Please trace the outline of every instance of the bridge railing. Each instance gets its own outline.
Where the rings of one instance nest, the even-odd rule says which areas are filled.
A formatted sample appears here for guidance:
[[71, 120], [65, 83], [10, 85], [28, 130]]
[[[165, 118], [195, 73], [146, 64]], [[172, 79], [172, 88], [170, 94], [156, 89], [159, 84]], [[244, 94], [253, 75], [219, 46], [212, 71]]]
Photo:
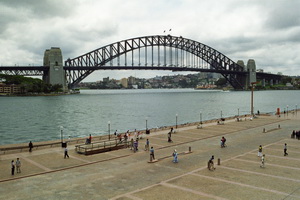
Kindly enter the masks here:
[[[28, 151], [29, 149], [28, 145], [26, 144], [12, 144], [10, 145], [5, 145], [1, 147], [0, 148], [0, 154], [15, 153], [19, 152]], [[61, 141], [51, 141], [47, 142], [43, 141], [44, 142], [33, 142], [33, 148], [31, 149], [36, 150], [45, 148], [60, 147], [61, 147]], [[75, 138], [68, 140], [63, 140], [69, 145], [83, 143], [86, 141], [86, 138]], [[93, 137], [94, 142], [95, 141], [99, 141], [106, 140], [108, 137], [108, 135], [100, 135], [102, 136], [97, 136]]]

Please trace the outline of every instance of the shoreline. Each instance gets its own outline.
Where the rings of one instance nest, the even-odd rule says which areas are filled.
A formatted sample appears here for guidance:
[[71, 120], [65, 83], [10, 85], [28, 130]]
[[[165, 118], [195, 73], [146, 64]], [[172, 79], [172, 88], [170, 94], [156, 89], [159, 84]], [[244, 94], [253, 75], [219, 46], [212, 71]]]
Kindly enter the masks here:
[[[22, 151], [26, 151], [28, 148], [28, 143], [17, 143], [15, 144], [8, 144], [0, 145], [0, 154], [7, 154], [4, 152], [12, 151], [14, 152], [19, 150]], [[32, 142], [34, 146], [34, 148], [39, 149], [55, 147], [61, 146], [61, 141], [59, 138], [58, 140], [40, 141], [36, 142], [32, 140]], [[88, 138], [88, 134], [86, 137], [82, 137], [67, 139], [65, 139], [62, 141], [71, 144], [78, 144], [85, 143], [86, 138]], [[170, 129], [175, 127], [175, 125], [171, 126], [162, 126], [162, 127], [147, 129], [150, 130], [150, 134], [165, 131]], [[108, 134], [104, 135], [92, 135], [93, 141], [93, 142], [107, 140], [109, 136]], [[177, 128], [182, 128], [196, 126], [198, 127], [200, 124], [200, 122], [192, 122], [190, 123], [179, 124], [178, 123]], [[202, 125], [207, 125], [215, 123], [217, 123], [221, 119], [217, 118], [219, 119], [212, 119], [204, 121], [202, 121]], [[237, 114], [236, 116], [232, 116], [224, 118], [225, 122], [229, 120], [234, 120], [237, 118]], [[249, 118], [252, 116], [249, 114], [244, 115], [240, 116], [240, 118]], [[272, 114], [266, 113], [261, 113], [260, 116], [269, 116]], [[142, 134], [146, 134], [146, 130], [137, 130], [137, 132], [141, 132]], [[115, 138], [114, 134], [110, 134], [110, 137]], [[130, 130], [129, 134], [133, 134], [135, 132]], [[123, 135], [126, 133], [124, 132], [120, 133], [119, 134]]]

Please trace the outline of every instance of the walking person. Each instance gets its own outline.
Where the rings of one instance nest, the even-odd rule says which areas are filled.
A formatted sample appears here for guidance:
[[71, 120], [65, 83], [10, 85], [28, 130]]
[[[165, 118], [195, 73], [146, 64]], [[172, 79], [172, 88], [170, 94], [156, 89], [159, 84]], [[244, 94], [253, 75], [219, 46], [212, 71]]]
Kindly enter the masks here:
[[259, 148], [258, 153], [258, 157], [261, 157], [262, 155], [262, 145], [260, 145]]
[[64, 152], [64, 158], [68, 157], [69, 159], [68, 151], [67, 147], [65, 147]]
[[154, 148], [152, 147], [151, 146], [150, 153], [150, 161], [156, 160], [155, 159], [154, 152]]
[[168, 134], [168, 142], [173, 142], [171, 138], [171, 130]]
[[20, 170], [21, 166], [21, 160], [20, 162], [19, 158], [17, 158], [16, 163], [16, 171], [17, 173], [21, 173], [21, 168]]
[[287, 144], [285, 142], [284, 149], [284, 156], [288, 155], [287, 150]]
[[149, 151], [149, 139], [147, 139], [146, 142], [145, 147], [145, 151]]
[[33, 145], [31, 141], [30, 141], [28, 145], [29, 147], [29, 152], [32, 152]]
[[213, 163], [214, 159], [214, 155], [212, 155], [212, 156], [208, 162], [208, 169], [211, 170], [215, 170], [216, 168], [214, 166], [214, 161]]
[[178, 163], [178, 154], [176, 150], [176, 148], [173, 153], [173, 161], [174, 163]]
[[13, 159], [11, 162], [11, 175], [14, 175], [15, 169], [15, 164]]
[[263, 154], [261, 158], [261, 163], [260, 167], [263, 168], [265, 167], [265, 154]]
[[221, 148], [222, 148], [226, 147], [225, 142], [226, 142], [226, 138], [223, 136], [221, 139]]

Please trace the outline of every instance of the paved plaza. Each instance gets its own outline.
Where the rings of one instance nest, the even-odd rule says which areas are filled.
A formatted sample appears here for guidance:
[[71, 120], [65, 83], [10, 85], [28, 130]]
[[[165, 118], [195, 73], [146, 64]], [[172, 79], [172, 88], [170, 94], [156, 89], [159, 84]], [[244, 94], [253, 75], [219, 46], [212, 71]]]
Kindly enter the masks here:
[[[300, 113], [291, 113], [287, 116], [283, 115], [279, 118], [275, 116], [260, 116], [250, 121], [249, 118], [240, 122], [233, 120], [225, 121], [225, 125], [219, 125], [215, 122], [210, 124], [204, 124], [202, 130], [194, 126], [179, 128], [176, 133], [172, 134], [172, 143], [167, 142], [167, 136], [168, 130], [154, 132], [139, 141], [139, 150], [136, 154], [128, 148], [87, 156], [76, 153], [73, 143], [68, 146], [70, 158], [64, 159], [63, 149], [58, 147], [34, 149], [31, 153], [27, 151], [19, 152], [8, 152], [0, 155], [0, 199], [97, 199], [133, 200], [148, 199], [185, 199], [189, 200], [210, 199], [283, 199], [287, 200], [300, 199], [300, 140], [290, 138], [292, 130], [300, 130]], [[155, 150], [155, 158], [159, 161], [149, 164], [149, 152], [143, 150], [147, 137]], [[22, 163], [21, 172], [11, 176], [10, 161], [19, 157]], [[259, 145], [263, 146], [263, 152], [266, 156], [265, 167], [261, 168], [261, 159], [257, 155]], [[206, 166], [211, 155], [215, 156], [215, 171], [209, 171]], [[179, 163], [172, 163], [172, 153], [176, 149], [179, 154]], [[223, 135], [227, 140], [227, 148], [220, 148], [220, 140]], [[286, 142], [288, 155], [284, 156], [283, 149]], [[220, 158], [220, 166], [216, 163]], [[188, 152], [190, 147], [193, 152]]]

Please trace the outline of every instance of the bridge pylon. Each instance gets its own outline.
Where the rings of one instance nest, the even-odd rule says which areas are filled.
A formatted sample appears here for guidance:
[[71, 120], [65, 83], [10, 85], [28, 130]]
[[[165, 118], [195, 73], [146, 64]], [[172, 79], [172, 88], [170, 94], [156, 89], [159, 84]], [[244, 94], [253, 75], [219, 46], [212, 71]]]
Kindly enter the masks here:
[[247, 61], [247, 65], [245, 67], [244, 61], [240, 60], [237, 61], [237, 64], [243, 67], [246, 72], [246, 76], [240, 76], [239, 79], [240, 77], [239, 81], [244, 84], [243, 85], [245, 90], [249, 89], [250, 86], [251, 88], [251, 83], [255, 82], [257, 81], [256, 70], [256, 66], [255, 61], [254, 59], [250, 59]]
[[63, 89], [64, 92], [68, 90], [66, 86], [66, 82], [65, 71], [63, 68], [63, 59], [61, 49], [57, 47], [51, 47], [51, 49], [46, 49], [44, 53], [44, 66], [48, 66], [49, 68], [48, 72], [43, 74], [43, 80], [45, 83], [53, 85], [58, 84], [62, 85]]

